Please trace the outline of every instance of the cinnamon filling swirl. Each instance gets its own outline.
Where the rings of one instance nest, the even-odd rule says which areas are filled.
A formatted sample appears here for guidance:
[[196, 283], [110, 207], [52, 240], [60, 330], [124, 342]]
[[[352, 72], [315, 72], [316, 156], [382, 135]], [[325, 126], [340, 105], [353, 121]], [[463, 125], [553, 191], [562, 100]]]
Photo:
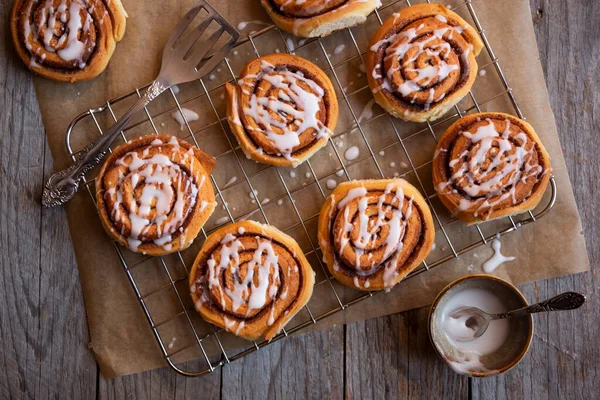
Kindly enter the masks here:
[[357, 181], [346, 184], [340, 190], [336, 189], [330, 198], [330, 204], [326, 205], [322, 211], [319, 227], [319, 234], [322, 239], [321, 248], [326, 255], [325, 259], [333, 275], [343, 283], [348, 284], [362, 290], [390, 289], [419, 263], [429, 251], [433, 237], [433, 222], [423, 198], [403, 180], [383, 180], [381, 181]]
[[478, 219], [487, 220], [506, 210], [518, 211], [518, 207], [545, 190], [550, 170], [549, 159], [533, 130], [522, 121], [509, 115], [496, 113], [470, 115], [456, 123], [441, 137], [434, 159], [434, 183], [437, 191], [447, 203], [451, 204], [451, 211], [458, 216], [466, 214]]
[[112, 236], [132, 250], [150, 254], [157, 253], [167, 253], [185, 248], [189, 245], [214, 208], [214, 194], [205, 167], [197, 157], [199, 151], [188, 144], [173, 137], [164, 135], [142, 138], [116, 149], [106, 162], [98, 178], [97, 199], [103, 221]]
[[[313, 278], [312, 272], [297, 245], [289, 238], [271, 227], [264, 227], [257, 223], [246, 223], [235, 224], [218, 231], [201, 250], [194, 264], [194, 268], [190, 277], [191, 291], [198, 311], [212, 322], [221, 325], [227, 330], [239, 336], [252, 338], [263, 336], [270, 338], [302, 307], [311, 295]], [[277, 235], [282, 235], [280, 241]]]

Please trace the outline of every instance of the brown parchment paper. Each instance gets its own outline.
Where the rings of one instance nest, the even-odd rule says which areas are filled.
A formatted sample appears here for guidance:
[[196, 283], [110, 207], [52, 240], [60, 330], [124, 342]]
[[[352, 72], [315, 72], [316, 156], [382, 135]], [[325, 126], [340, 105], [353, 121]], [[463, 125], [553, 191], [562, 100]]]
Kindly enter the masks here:
[[[553, 210], [539, 221], [502, 238], [502, 253], [516, 256], [516, 260], [497, 269], [496, 274], [516, 284], [586, 271], [589, 267], [581, 225], [561, 150], [540, 64], [528, 0], [495, 1], [474, 0], [473, 4], [523, 112], [538, 133], [550, 154], [558, 188], [558, 200]], [[83, 190], [66, 207], [80, 273], [91, 336], [91, 346], [104, 376], [110, 378], [163, 366], [165, 362], [113, 248], [102, 228], [89, 195]], [[193, 0], [164, 1], [156, 0], [140, 1], [123, 0], [129, 16], [125, 38], [118, 46], [107, 70], [95, 80], [76, 84], [62, 84], [39, 78], [35, 79], [36, 90], [56, 170], [69, 165], [65, 144], [65, 134], [68, 124], [79, 113], [151, 81], [159, 69], [159, 55], [171, 29], [193, 4]], [[310, 329], [323, 329], [333, 325], [377, 317], [429, 304], [441, 288], [454, 279], [469, 273], [481, 272], [481, 265], [492, 253], [490, 246], [484, 246], [429, 272], [421, 274], [401, 284], [388, 294], [376, 296], [322, 321]], [[256, 0], [213, 2], [217, 9], [232, 22], [258, 20], [269, 21]], [[493, 66], [488, 66], [486, 76], [480, 77], [482, 84], [476, 84], [478, 99], [485, 99], [501, 90]], [[484, 105], [483, 110], [512, 112], [512, 108], [504, 96]], [[169, 308], [177, 306], [176, 299], [159, 300], [155, 309], [158, 321], [161, 313], [169, 315]], [[430, 257], [438, 258], [450, 250], [439, 232], [436, 239], [437, 247]], [[357, 38], [365, 43], [376, 28], [372, 25], [357, 29]], [[161, 266], [150, 265], [136, 277], [141, 281], [159, 271]], [[417, 141], [417, 150], [422, 149], [430, 158], [434, 148]], [[474, 232], [459, 230], [454, 237], [467, 237]], [[173, 330], [164, 334], [165, 343], [179, 332]], [[481, 55], [477, 60], [481, 66], [490, 60]], [[172, 122], [166, 121], [167, 130], [178, 129]], [[484, 83], [492, 75], [496, 77], [496, 82]], [[226, 339], [233, 345], [242, 345], [233, 339]], [[456, 12], [467, 15], [464, 7]], [[184, 338], [179, 337], [175, 343], [182, 343]], [[321, 299], [314, 298], [317, 308]], [[431, 185], [424, 182], [429, 192]], [[321, 204], [315, 204], [317, 211]]]

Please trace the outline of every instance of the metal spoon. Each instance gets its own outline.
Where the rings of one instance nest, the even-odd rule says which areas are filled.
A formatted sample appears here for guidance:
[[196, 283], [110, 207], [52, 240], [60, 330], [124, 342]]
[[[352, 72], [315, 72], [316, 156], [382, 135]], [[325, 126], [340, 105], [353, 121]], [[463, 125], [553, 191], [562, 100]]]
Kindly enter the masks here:
[[585, 296], [579, 293], [573, 292], [565, 292], [547, 300], [525, 307], [504, 313], [496, 314], [489, 314], [478, 308], [474, 307], [462, 307], [453, 311], [449, 316], [456, 319], [463, 317], [468, 316], [465, 322], [466, 326], [474, 331], [473, 337], [468, 339], [463, 339], [455, 338], [459, 341], [467, 341], [475, 339], [481, 336], [488, 328], [490, 321], [494, 320], [501, 319], [525, 316], [533, 313], [563, 310], [570, 310], [579, 308], [586, 300]]

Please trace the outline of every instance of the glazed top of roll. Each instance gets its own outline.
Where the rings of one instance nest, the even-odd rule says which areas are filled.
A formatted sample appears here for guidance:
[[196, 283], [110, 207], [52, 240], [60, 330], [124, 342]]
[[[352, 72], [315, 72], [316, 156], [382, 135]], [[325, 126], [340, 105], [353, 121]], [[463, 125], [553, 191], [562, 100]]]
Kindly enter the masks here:
[[435, 4], [422, 4], [405, 8], [396, 13], [385, 22], [372, 39], [370, 49], [367, 55], [367, 66], [370, 70], [368, 77], [374, 92], [381, 92], [389, 99], [403, 108], [406, 116], [412, 112], [426, 111], [475, 79], [476, 65], [475, 57], [480, 51], [483, 45], [475, 30], [459, 16], [441, 5]]
[[229, 118], [235, 127], [243, 128], [253, 150], [258, 154], [267, 158], [283, 158], [294, 164], [300, 159], [313, 151], [315, 146], [322, 146], [331, 135], [337, 121], [338, 106], [333, 87], [324, 72], [315, 65], [304, 59], [292, 55], [274, 54], [251, 61], [241, 73], [235, 95], [230, 99], [233, 115]]
[[551, 170], [549, 156], [531, 126], [524, 121], [510, 115], [501, 113], [481, 113], [470, 115], [459, 120], [446, 131], [440, 140], [433, 161], [433, 177], [437, 192], [443, 195], [442, 200], [450, 203], [451, 209], [456, 215], [465, 212], [484, 219], [496, 216], [495, 212], [521, 205], [533, 198], [538, 199], [542, 195], [550, 176]]
[[340, 184], [327, 200], [319, 218], [319, 236], [326, 261], [334, 277], [344, 283], [362, 290], [389, 289], [421, 262], [429, 252], [434, 239], [434, 230], [432, 218], [425, 200], [415, 188], [402, 179], [351, 181]]
[[104, 56], [111, 43], [123, 37], [126, 14], [119, 0], [114, 1], [60, 0], [37, 1], [33, 0], [17, 0], [13, 9], [13, 16], [16, 22], [15, 28], [18, 36], [18, 48], [24, 50], [30, 59], [29, 67], [34, 69], [43, 67], [60, 72], [82, 70], [92, 63], [95, 58]]
[[133, 140], [116, 148], [106, 161], [97, 179], [97, 195], [98, 207], [104, 224], [111, 235], [122, 244], [135, 251], [153, 255], [167, 253], [185, 248], [196, 236], [199, 230], [214, 208], [214, 193], [209, 178], [209, 174], [215, 164], [215, 160], [183, 140], [167, 135], [150, 135]]
[[267, 339], [271, 338], [309, 299], [314, 281], [314, 274], [302, 252], [294, 240], [273, 227], [250, 221], [242, 221], [223, 228], [211, 235], [207, 240], [200, 251], [190, 274], [190, 288], [197, 309], [207, 319], [242, 337], [255, 338], [265, 335]]

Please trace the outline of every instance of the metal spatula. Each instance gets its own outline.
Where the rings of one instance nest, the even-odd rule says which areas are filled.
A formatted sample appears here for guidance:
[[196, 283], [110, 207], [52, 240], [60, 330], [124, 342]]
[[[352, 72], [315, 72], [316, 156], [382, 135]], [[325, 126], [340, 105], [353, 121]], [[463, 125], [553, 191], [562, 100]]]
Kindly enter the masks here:
[[[110, 146], [135, 113], [141, 110], [150, 102], [171, 86], [202, 78], [207, 75], [224, 59], [234, 46], [240, 36], [237, 30], [231, 25], [205, 1], [201, 0], [197, 6], [190, 10], [174, 29], [164, 49], [160, 73], [144, 94], [105, 134], [98, 137], [81, 151], [76, 161], [69, 167], [52, 175], [45, 186], [42, 197], [42, 204], [46, 207], [61, 205], [72, 198], [78, 190], [80, 181], [86, 173], [100, 163], [105, 156]], [[195, 28], [188, 29], [194, 20], [202, 10], [207, 14]], [[231, 36], [220, 48], [215, 46], [218, 42], [226, 39], [225, 35]], [[209, 25], [218, 27], [211, 35], [209, 30]], [[209, 35], [207, 39], [202, 38], [203, 34]]]

